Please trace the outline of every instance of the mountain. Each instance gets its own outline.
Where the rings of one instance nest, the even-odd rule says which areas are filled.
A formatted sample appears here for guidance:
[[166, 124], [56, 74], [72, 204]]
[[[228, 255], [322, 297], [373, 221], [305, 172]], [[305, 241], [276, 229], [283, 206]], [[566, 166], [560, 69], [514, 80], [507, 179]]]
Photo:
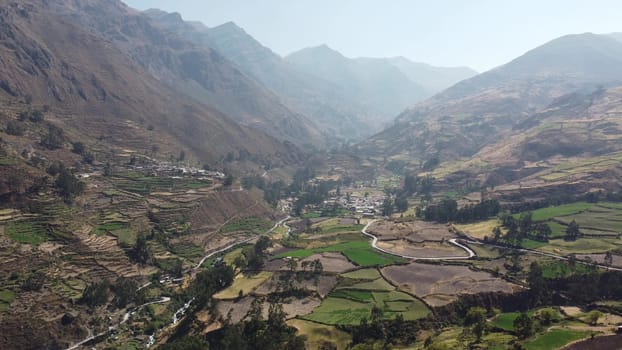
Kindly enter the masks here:
[[622, 42], [622, 33], [612, 33], [607, 35], [617, 40]]
[[622, 43], [608, 37], [588, 33], [561, 37], [543, 45], [500, 67], [463, 81], [402, 113], [397, 119], [395, 124], [360, 145], [362, 152], [390, 157], [407, 155], [418, 162], [437, 158], [442, 161], [470, 157], [486, 145], [500, 138], [513, 127], [549, 104], [555, 99], [572, 92], [591, 92], [601, 87], [614, 86], [622, 82]]
[[421, 85], [429, 91], [436, 93], [441, 91], [461, 81], [473, 77], [479, 73], [467, 67], [436, 67], [425, 63], [413, 62], [404, 57], [394, 57], [386, 59], [389, 63], [395, 66], [411, 80], [416, 82]]
[[198, 46], [217, 50], [246, 74], [262, 84], [280, 97], [288, 107], [306, 116], [334, 138], [359, 138], [372, 132], [371, 128], [360, 120], [359, 116], [365, 114], [364, 108], [344, 98], [340, 87], [298, 70], [278, 55], [260, 43], [231, 21], [217, 27], [209, 28], [200, 23], [184, 21], [179, 14], [152, 9], [144, 12], [163, 28], [174, 33]]
[[619, 181], [620, 176], [616, 161], [606, 161], [618, 158], [621, 129], [618, 121], [622, 105], [619, 86], [622, 86], [622, 44], [610, 37], [588, 33], [561, 37], [534, 49], [502, 66], [461, 82], [402, 113], [393, 125], [356, 146], [359, 154], [384, 164], [387, 168], [429, 174], [447, 184], [461, 184], [470, 189], [475, 183], [496, 186], [495, 191], [519, 192], [524, 196], [532, 188], [532, 195], [540, 198], [548, 191], [553, 194], [559, 186], [588, 191], [594, 188], [609, 189]]
[[285, 59], [300, 71], [331, 83], [335, 86], [346, 101], [355, 101], [361, 109], [368, 113], [362, 118], [376, 127], [391, 120], [393, 116], [402, 111], [407, 107], [431, 95], [431, 92], [419, 84], [411, 80], [398, 68], [382, 59], [363, 58], [351, 59], [325, 45], [307, 48], [288, 55]]
[[[162, 27], [199, 46], [215, 49], [236, 65], [240, 70], [265, 86], [281, 98], [289, 108], [306, 116], [335, 138], [356, 139], [369, 135], [391, 120], [395, 115], [414, 103], [473, 74], [469, 69], [438, 68], [415, 63], [381, 59], [349, 59], [326, 47], [307, 49], [283, 58], [263, 45], [232, 21], [210, 29], [201, 23], [184, 21], [179, 14], [152, 9], [144, 12]], [[326, 70], [318, 74], [316, 65], [322, 65]], [[423, 87], [419, 83], [419, 78], [427, 86]], [[322, 55], [321, 51], [326, 51], [328, 55]]]
[[322, 142], [321, 133], [313, 123], [300, 114], [293, 112], [283, 104], [279, 97], [242, 72], [217, 51], [205, 46], [196, 45], [174, 33], [158, 26], [150, 17], [128, 7], [120, 1], [103, 1], [52, 0], [50, 7], [60, 15], [66, 16], [68, 20], [75, 21], [106, 38], [130, 57], [139, 65], [157, 79], [186, 94], [219, 110], [237, 122], [260, 129], [275, 137], [295, 142], [299, 144]]
[[[2, 0], [0, 39], [0, 97], [5, 101], [25, 100], [34, 105], [47, 105], [59, 115], [57, 123], [72, 134], [93, 144], [97, 139], [107, 142], [108, 146], [145, 152], [157, 146], [164, 155], [175, 156], [185, 149], [192, 158], [205, 162], [217, 162], [232, 151], [243, 151], [254, 155], [258, 163], [270, 161], [279, 164], [295, 162], [302, 154], [290, 143], [283, 143], [261, 132], [237, 124], [215, 109], [177, 92], [153, 76], [149, 66], [140, 65], [128, 55], [129, 50], [120, 48], [114, 43], [124, 42], [127, 47], [135, 46], [123, 33], [149, 32], [152, 41], [166, 42], [171, 47], [176, 43], [157, 31], [153, 31], [141, 14], [134, 14], [118, 1], [23, 1], [18, 3]], [[192, 58], [199, 53], [183, 50], [183, 42], [179, 42], [181, 54], [167, 56], [170, 60], [188, 58], [191, 69]], [[99, 32], [84, 27], [82, 23], [94, 17], [99, 17], [103, 27]], [[115, 18], [106, 15], [121, 12], [126, 13], [127, 17]], [[236, 87], [235, 71], [231, 71], [231, 87]], [[153, 51], [149, 45], [141, 45], [144, 52]], [[114, 42], [106, 38], [119, 36]], [[172, 66], [179, 62], [170, 61]]]

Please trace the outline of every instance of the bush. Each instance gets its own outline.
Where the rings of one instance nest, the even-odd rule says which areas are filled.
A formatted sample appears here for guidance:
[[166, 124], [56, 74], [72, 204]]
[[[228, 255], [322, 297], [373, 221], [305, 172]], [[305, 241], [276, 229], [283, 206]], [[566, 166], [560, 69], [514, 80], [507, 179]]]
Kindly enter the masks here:
[[5, 132], [10, 135], [17, 136], [23, 136], [25, 129], [24, 125], [16, 121], [12, 120], [10, 121], [9, 121], [6, 127]]
[[57, 149], [62, 147], [64, 142], [64, 134], [62, 129], [51, 124], [48, 124], [48, 132], [45, 137], [41, 140], [41, 144], [45, 147], [52, 150]]
[[102, 281], [93, 283], [86, 287], [80, 300], [80, 302], [85, 304], [91, 307], [93, 307], [105, 304], [108, 300], [110, 284], [107, 280]]

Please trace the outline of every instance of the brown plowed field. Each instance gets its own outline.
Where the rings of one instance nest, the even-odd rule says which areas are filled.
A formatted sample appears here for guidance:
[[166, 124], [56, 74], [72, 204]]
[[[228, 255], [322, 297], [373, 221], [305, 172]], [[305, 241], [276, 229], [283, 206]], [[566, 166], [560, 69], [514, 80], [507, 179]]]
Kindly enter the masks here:
[[384, 277], [399, 288], [422, 298], [432, 306], [440, 306], [455, 300], [459, 294], [473, 294], [485, 292], [502, 292], [511, 293], [521, 288], [502, 279], [494, 277], [486, 272], [474, 271], [465, 266], [421, 264], [416, 263], [404, 265], [389, 266], [380, 270]]

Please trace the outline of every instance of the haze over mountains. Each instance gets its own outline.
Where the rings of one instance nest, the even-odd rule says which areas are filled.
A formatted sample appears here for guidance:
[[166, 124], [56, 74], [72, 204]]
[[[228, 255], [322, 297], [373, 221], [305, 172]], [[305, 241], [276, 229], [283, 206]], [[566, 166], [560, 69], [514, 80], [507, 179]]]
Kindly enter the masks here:
[[[405, 108], [459, 81], [477, 73], [467, 68], [443, 68], [414, 63], [401, 59], [398, 65], [387, 59], [349, 59], [324, 45], [299, 51], [283, 58], [264, 46], [235, 24], [231, 22], [212, 28], [196, 23], [184, 22], [180, 15], [156, 10], [148, 10], [144, 12], [169, 30], [196, 44], [215, 48], [249, 76], [254, 78], [279, 95], [288, 107], [305, 115], [333, 137], [358, 138], [378, 130], [380, 126], [390, 121]], [[421, 75], [421, 82], [416, 78]]]
[[[443, 68], [412, 62], [405, 58], [348, 58], [325, 45], [303, 49], [282, 58], [231, 22], [210, 29], [201, 23], [184, 21], [179, 14], [156, 10], [136, 11], [117, 1], [97, 1], [55, 0], [8, 5], [3, 14], [7, 24], [2, 84], [4, 95], [10, 98], [29, 96], [35, 103], [52, 105], [71, 113], [85, 113], [84, 120], [95, 119], [91, 126], [74, 123], [74, 127], [87, 131], [99, 122], [96, 117], [114, 117], [121, 125], [130, 121], [153, 126], [162, 139], [170, 140], [169, 150], [186, 148], [202, 160], [219, 161], [229, 153], [250, 153], [257, 163], [286, 164], [304, 157], [300, 149], [312, 145], [320, 148], [338, 144], [346, 139], [359, 140], [386, 126], [384, 130], [357, 145], [359, 154], [385, 158], [389, 161], [407, 157], [410, 169], [417, 169], [416, 162], [434, 164], [458, 161], [492, 149], [501, 150], [500, 140], [525, 131], [525, 120], [541, 125], [547, 106], [563, 101], [566, 95], [590, 96], [597, 91], [622, 84], [622, 45], [619, 34], [598, 35], [590, 34], [570, 35], [553, 40], [496, 69], [474, 76], [475, 72], [467, 68]], [[532, 157], [515, 153], [498, 161], [504, 165]], [[140, 147], [147, 148], [149, 133], [137, 133]], [[42, 18], [43, 25], [33, 25], [33, 18]], [[84, 52], [69, 58], [66, 52]]]
[[[511, 173], [523, 169], [526, 161], [542, 161], [556, 157], [590, 157], [617, 150], [612, 144], [620, 143], [619, 122], [606, 111], [617, 109], [622, 102], [618, 98], [617, 86], [622, 85], [622, 44], [609, 36], [587, 33], [566, 36], [553, 40], [500, 67], [461, 82], [401, 114], [394, 125], [359, 145], [361, 154], [373, 154], [391, 159], [410, 159], [437, 165], [443, 163], [464, 178], [478, 174], [488, 174], [481, 179], [486, 182], [488, 176], [496, 178], [493, 182], [511, 181], [521, 176]], [[552, 167], [552, 163], [530, 168], [532, 173]], [[505, 175], [499, 179], [500, 168]]]

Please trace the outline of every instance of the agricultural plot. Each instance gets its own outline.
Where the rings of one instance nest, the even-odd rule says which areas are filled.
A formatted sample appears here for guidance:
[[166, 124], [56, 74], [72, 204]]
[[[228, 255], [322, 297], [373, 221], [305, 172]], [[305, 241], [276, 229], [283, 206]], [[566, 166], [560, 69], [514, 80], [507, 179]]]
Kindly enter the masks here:
[[234, 280], [232, 285], [226, 289], [214, 295], [214, 298], [224, 300], [229, 299], [233, 299], [237, 298], [241, 295], [247, 295], [250, 293], [267, 280], [272, 276], [272, 272], [262, 271], [255, 275], [247, 276], [243, 274], [238, 274]]
[[18, 243], [38, 245], [48, 240], [48, 230], [45, 222], [37, 221], [14, 221], [7, 224], [4, 230], [6, 235]]
[[[219, 301], [217, 305], [217, 309], [220, 315], [225, 318], [229, 315], [231, 316], [231, 322], [236, 323], [245, 318], [250, 308], [254, 298], [249, 296], [236, 300], [227, 300]], [[283, 307], [287, 319], [290, 319], [311, 313], [315, 309], [320, 305], [320, 299], [312, 297], [311, 298], [299, 299], [293, 298], [280, 303]], [[267, 301], [263, 305], [263, 315], [267, 320], [269, 305]]]
[[[322, 275], [317, 278], [306, 279], [302, 279], [299, 281], [295, 279], [291, 280], [293, 287], [307, 290], [316, 293], [322, 298], [329, 294], [333, 289], [337, 283], [337, 277], [333, 275]], [[281, 278], [286, 273], [282, 272], [275, 272], [272, 276], [256, 288], [251, 294], [261, 296], [266, 296], [278, 289], [281, 284]]]
[[325, 253], [314, 254], [304, 259], [299, 262], [299, 266], [305, 262], [310, 263], [318, 259], [322, 264], [323, 272], [328, 273], [339, 273], [350, 270], [354, 269], [356, 266], [353, 264], [341, 254], [336, 252], [323, 252]]
[[308, 349], [317, 349], [325, 342], [329, 342], [335, 345], [337, 350], [346, 350], [352, 339], [351, 335], [334, 327], [299, 319], [292, 319], [287, 322], [287, 324], [297, 329], [298, 333], [307, 337], [306, 344]]
[[620, 248], [622, 248], [622, 240], [615, 238], [581, 238], [575, 241], [568, 241], [561, 239], [557, 239], [551, 240], [546, 244], [541, 243], [533, 248], [546, 252], [560, 255], [579, 254], [596, 254]]
[[244, 231], [251, 232], [256, 234], [260, 234], [267, 231], [273, 226], [272, 222], [264, 218], [252, 217], [240, 218], [242, 219], [235, 220], [223, 226], [220, 230], [223, 233], [227, 233]]
[[456, 300], [457, 296], [463, 294], [473, 294], [485, 292], [498, 292], [511, 293], [518, 289], [518, 286], [484, 272], [472, 270], [465, 266], [411, 263], [406, 265], [384, 267], [381, 271], [382, 275], [401, 289], [421, 297], [429, 304], [435, 306], [441, 306]]
[[398, 291], [382, 277], [377, 269], [363, 269], [351, 272], [342, 275], [343, 278], [337, 288], [329, 294], [320, 307], [314, 310], [313, 313], [304, 317], [306, 319], [326, 324], [339, 324], [343, 325], [358, 324], [362, 318], [369, 318], [371, 310], [375, 305], [382, 310], [385, 318], [393, 318], [399, 313], [407, 320], [414, 320], [424, 317], [429, 314], [429, 310], [424, 303], [408, 294]]
[[389, 241], [379, 241], [377, 244], [378, 247], [395, 254], [421, 258], [438, 258], [456, 256], [465, 256], [466, 254], [464, 250], [449, 243], [443, 243], [431, 241], [427, 241], [419, 243], [411, 242], [407, 240], [393, 240]]
[[[454, 227], [459, 231], [475, 239], [482, 240], [486, 237], [493, 237], [493, 230], [495, 227], [499, 227], [502, 225], [498, 219], [491, 219], [475, 223], [465, 224], [455, 224]], [[502, 232], [506, 233], [506, 229], [502, 227]]]
[[339, 252], [343, 254], [351, 261], [357, 265], [362, 266], [381, 266], [404, 262], [404, 260], [398, 257], [378, 252], [372, 248], [368, 240], [364, 240], [359, 240], [346, 242], [324, 247], [309, 249], [300, 249], [283, 253], [278, 255], [277, 258], [289, 257], [302, 258], [306, 258], [314, 254], [326, 252]]
[[456, 237], [455, 234], [451, 233], [448, 226], [443, 224], [439, 224], [421, 221], [402, 222], [380, 221], [375, 223], [368, 228], [368, 232], [378, 237], [379, 241], [400, 239], [404, 238], [413, 242], [436, 241], [451, 239]]
[[8, 310], [12, 301], [15, 299], [15, 294], [13, 291], [9, 290], [0, 290], [0, 312], [4, 312]]
[[555, 329], [552, 329], [543, 334], [538, 336], [533, 340], [524, 343], [523, 346], [528, 350], [543, 350], [558, 349], [572, 342], [588, 337], [592, 332], [564, 329]]

